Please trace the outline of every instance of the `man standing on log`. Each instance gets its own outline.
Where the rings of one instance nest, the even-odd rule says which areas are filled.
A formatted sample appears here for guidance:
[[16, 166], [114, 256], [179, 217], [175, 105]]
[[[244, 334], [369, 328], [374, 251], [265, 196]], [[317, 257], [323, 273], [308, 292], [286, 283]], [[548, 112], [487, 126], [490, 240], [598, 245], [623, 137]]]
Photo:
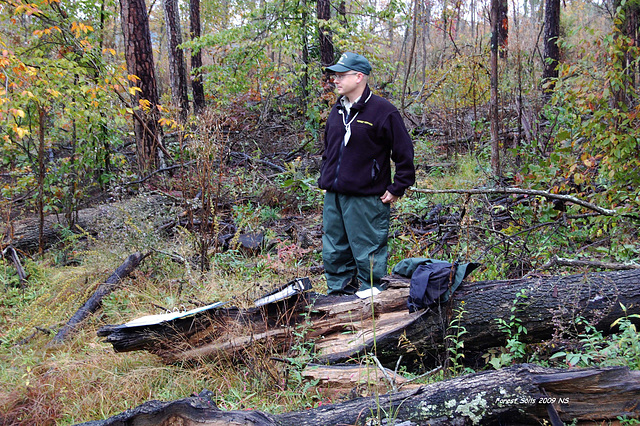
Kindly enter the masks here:
[[[352, 294], [357, 291], [379, 286], [381, 278], [386, 274], [388, 253], [387, 244], [390, 215], [390, 204], [398, 200], [415, 181], [412, 142], [399, 112], [390, 102], [372, 93], [368, 85], [371, 66], [366, 58], [358, 54], [347, 52], [342, 55], [338, 62], [326, 69], [335, 73], [334, 80], [337, 92], [340, 96], [331, 111], [325, 129], [325, 144], [319, 181], [319, 187], [325, 190], [323, 217], [323, 261], [329, 294]], [[395, 174], [392, 181], [391, 159], [395, 164]]]

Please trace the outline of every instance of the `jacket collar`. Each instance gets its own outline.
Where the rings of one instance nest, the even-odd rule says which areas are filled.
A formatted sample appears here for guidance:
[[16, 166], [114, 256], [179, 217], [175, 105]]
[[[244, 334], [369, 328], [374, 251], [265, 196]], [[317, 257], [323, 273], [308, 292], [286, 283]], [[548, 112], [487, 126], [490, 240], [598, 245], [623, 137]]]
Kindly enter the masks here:
[[[358, 101], [351, 106], [351, 111], [359, 112], [363, 110], [366, 104], [372, 96], [372, 93], [367, 83], [363, 92]], [[344, 109], [342, 102], [342, 98], [345, 96], [340, 96], [337, 103], [338, 105], [338, 109]]]

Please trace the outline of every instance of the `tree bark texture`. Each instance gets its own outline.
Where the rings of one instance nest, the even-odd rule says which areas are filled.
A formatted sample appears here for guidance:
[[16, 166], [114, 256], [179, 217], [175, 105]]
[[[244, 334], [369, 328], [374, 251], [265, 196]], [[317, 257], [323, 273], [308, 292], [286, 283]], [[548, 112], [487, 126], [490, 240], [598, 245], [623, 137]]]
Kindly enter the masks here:
[[508, 0], [496, 0], [497, 12], [497, 34], [499, 50], [499, 57], [505, 59], [508, 55], [508, 38], [509, 34], [508, 15]]
[[499, 30], [500, 4], [502, 0], [491, 0], [491, 21], [492, 31], [490, 55], [490, 112], [491, 152], [491, 165], [493, 173], [496, 178], [500, 177], [502, 173], [501, 169], [500, 152], [499, 123], [499, 111], [498, 104], [499, 100], [498, 85], [498, 73], [499, 35]]
[[[459, 325], [465, 327], [467, 333], [463, 336], [466, 351], [480, 353], [491, 347], [505, 346], [507, 337], [499, 329], [496, 319], [509, 320], [512, 307], [517, 306], [516, 316], [527, 329], [527, 334], [520, 337], [526, 343], [544, 342], [571, 330], [575, 330], [575, 319], [580, 316], [606, 333], [611, 331], [611, 324], [617, 319], [626, 315], [619, 304], [629, 307], [628, 313], [640, 313], [640, 269], [630, 271], [582, 274], [566, 276], [544, 277], [507, 281], [489, 281], [473, 283], [463, 283], [454, 295], [451, 305], [434, 315], [426, 315], [408, 329], [404, 337], [416, 347], [423, 349], [423, 354], [433, 359], [433, 364], [441, 364], [447, 355], [444, 351], [446, 328], [452, 320], [451, 310], [465, 310]], [[388, 346], [389, 355], [393, 355], [392, 348]], [[522, 293], [527, 297], [517, 297]]]
[[640, 313], [640, 270], [594, 273], [555, 277], [542, 277], [509, 281], [463, 282], [448, 303], [409, 314], [406, 303], [409, 292], [409, 278], [387, 276], [388, 289], [372, 298], [360, 299], [355, 296], [326, 296], [310, 293], [258, 309], [220, 309], [192, 317], [146, 327], [103, 326], [97, 332], [118, 351], [145, 350], [157, 354], [167, 362], [196, 360], [219, 357], [229, 358], [256, 345], [267, 345], [275, 352], [287, 353], [295, 339], [294, 331], [300, 334], [300, 326], [306, 325], [305, 339], [314, 342], [316, 360], [322, 363], [340, 363], [373, 351], [384, 365], [393, 367], [401, 354], [405, 363], [419, 362], [429, 368], [443, 364], [449, 355], [446, 348], [448, 329], [457, 312], [462, 312], [457, 324], [468, 332], [461, 336], [468, 362], [476, 362], [488, 348], [505, 346], [507, 336], [499, 328], [497, 319], [509, 320], [515, 306], [515, 315], [529, 331], [520, 338], [527, 343], [544, 342], [576, 328], [575, 318], [581, 317], [605, 332], [611, 331], [611, 324], [624, 315], [621, 304], [628, 308], [627, 314]]
[[168, 44], [168, 53], [170, 73], [172, 103], [179, 113], [180, 121], [184, 123], [187, 119], [189, 108], [187, 85], [186, 68], [183, 49], [179, 47], [182, 43], [182, 35], [178, 4], [177, 0], [163, 0], [163, 6], [166, 24]]
[[406, 68], [405, 77], [403, 83], [403, 88], [401, 98], [401, 105], [400, 110], [404, 115], [405, 111], [405, 104], [407, 92], [407, 87], [409, 83], [411, 72], [412, 65], [415, 60], [415, 50], [417, 42], [418, 33], [417, 32], [418, 25], [417, 25], [419, 14], [419, 9], [418, 11], [419, 4], [418, 0], [414, 0], [413, 5], [412, 36], [411, 44], [409, 52], [405, 62], [406, 64]]
[[38, 190], [37, 207], [39, 216], [38, 239], [38, 246], [39, 254], [42, 255], [44, 250], [44, 182], [46, 170], [45, 165], [45, 127], [46, 113], [44, 107], [38, 103], [39, 122], [38, 141], [39, 139], [38, 150]]
[[140, 169], [145, 170], [155, 167], [157, 163], [158, 128], [157, 121], [157, 106], [159, 102], [157, 86], [154, 70], [154, 61], [146, 5], [144, 0], [120, 0], [122, 25], [125, 45], [125, 57], [129, 74], [138, 77], [132, 82], [132, 86], [140, 88], [132, 97], [136, 109], [142, 100], [145, 105], [140, 112], [141, 120], [134, 121], [134, 127], [138, 149], [138, 160]]
[[42, 229], [42, 239], [44, 248], [46, 249], [58, 243], [64, 239], [64, 230], [69, 229], [73, 232], [79, 232], [94, 235], [112, 225], [111, 222], [119, 222], [123, 213], [131, 209], [157, 209], [162, 207], [167, 201], [163, 196], [153, 196], [141, 199], [142, 207], [137, 204], [139, 200], [134, 199], [120, 203], [112, 203], [79, 210], [73, 224], [69, 223], [63, 215], [52, 214], [44, 217], [41, 226], [39, 218], [29, 218], [10, 224], [3, 232], [4, 237], [0, 243], [3, 248], [11, 245], [17, 250], [32, 253], [39, 249], [40, 239], [40, 229]]
[[[205, 99], [204, 88], [202, 78], [202, 57], [201, 50], [197, 49], [196, 51], [192, 51], [191, 58], [191, 83], [193, 95], [194, 111], [198, 115], [205, 107]], [[201, 35], [200, 0], [190, 0], [190, 36], [192, 40], [199, 38]]]
[[309, 17], [307, 0], [302, 0], [302, 9], [301, 17], [302, 23], [300, 31], [300, 37], [302, 52], [302, 57], [303, 69], [300, 86], [302, 93], [302, 109], [306, 115], [307, 102], [309, 94], [309, 67], [310, 63], [309, 52], [309, 43], [307, 31]]
[[97, 310], [101, 305], [103, 298], [112, 292], [120, 281], [131, 273], [140, 263], [144, 256], [138, 252], [129, 256], [125, 261], [104, 283], [100, 284], [94, 293], [85, 303], [69, 320], [58, 332], [54, 338], [52, 343], [61, 343], [78, 328], [81, 323], [91, 314]]
[[257, 411], [219, 411], [212, 400], [211, 393], [204, 391], [198, 396], [170, 402], [150, 401], [134, 409], [105, 420], [85, 423], [81, 426], [99, 426], [134, 425], [138, 426], [199, 425], [296, 426], [380, 424], [381, 419], [395, 420], [396, 424], [454, 425], [545, 424], [559, 425], [575, 421], [603, 422], [621, 417], [636, 418], [640, 417], [640, 372], [621, 367], [564, 370], [543, 368], [535, 365], [525, 364], [494, 371], [486, 371], [423, 386], [416, 389], [389, 394], [354, 399], [343, 403], [326, 405], [308, 410], [274, 415]]
[[551, 95], [555, 84], [553, 80], [558, 77], [558, 67], [560, 56], [560, 52], [558, 43], [560, 32], [560, 0], [546, 0], [545, 6], [544, 29], [544, 59], [542, 80], [544, 99], [548, 101]]
[[331, 18], [331, 5], [330, 0], [318, 0], [316, 6], [319, 29], [319, 42], [321, 65], [324, 68], [333, 65], [335, 59], [334, 56], [334, 52], [331, 29], [327, 29], [327, 23]]

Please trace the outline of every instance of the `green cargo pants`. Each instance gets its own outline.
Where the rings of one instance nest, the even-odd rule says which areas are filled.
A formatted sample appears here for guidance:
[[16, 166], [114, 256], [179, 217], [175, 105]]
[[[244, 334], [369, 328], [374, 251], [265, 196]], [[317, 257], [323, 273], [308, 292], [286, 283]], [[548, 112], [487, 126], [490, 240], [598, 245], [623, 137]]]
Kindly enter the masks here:
[[353, 293], [357, 291], [380, 285], [381, 278], [386, 275], [388, 252], [387, 246], [390, 216], [390, 205], [382, 203], [379, 196], [355, 196], [326, 192], [324, 201], [323, 218], [323, 261], [329, 294]]

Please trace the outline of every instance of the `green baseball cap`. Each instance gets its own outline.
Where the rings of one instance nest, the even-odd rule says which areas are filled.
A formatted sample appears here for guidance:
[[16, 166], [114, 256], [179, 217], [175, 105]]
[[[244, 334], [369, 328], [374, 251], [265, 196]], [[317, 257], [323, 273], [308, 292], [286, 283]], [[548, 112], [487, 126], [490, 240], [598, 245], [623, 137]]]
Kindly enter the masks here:
[[347, 52], [343, 54], [335, 65], [325, 68], [330, 71], [337, 72], [346, 72], [351, 70], [355, 71], [360, 72], [367, 75], [371, 72], [371, 66], [368, 60], [364, 56], [351, 52]]

